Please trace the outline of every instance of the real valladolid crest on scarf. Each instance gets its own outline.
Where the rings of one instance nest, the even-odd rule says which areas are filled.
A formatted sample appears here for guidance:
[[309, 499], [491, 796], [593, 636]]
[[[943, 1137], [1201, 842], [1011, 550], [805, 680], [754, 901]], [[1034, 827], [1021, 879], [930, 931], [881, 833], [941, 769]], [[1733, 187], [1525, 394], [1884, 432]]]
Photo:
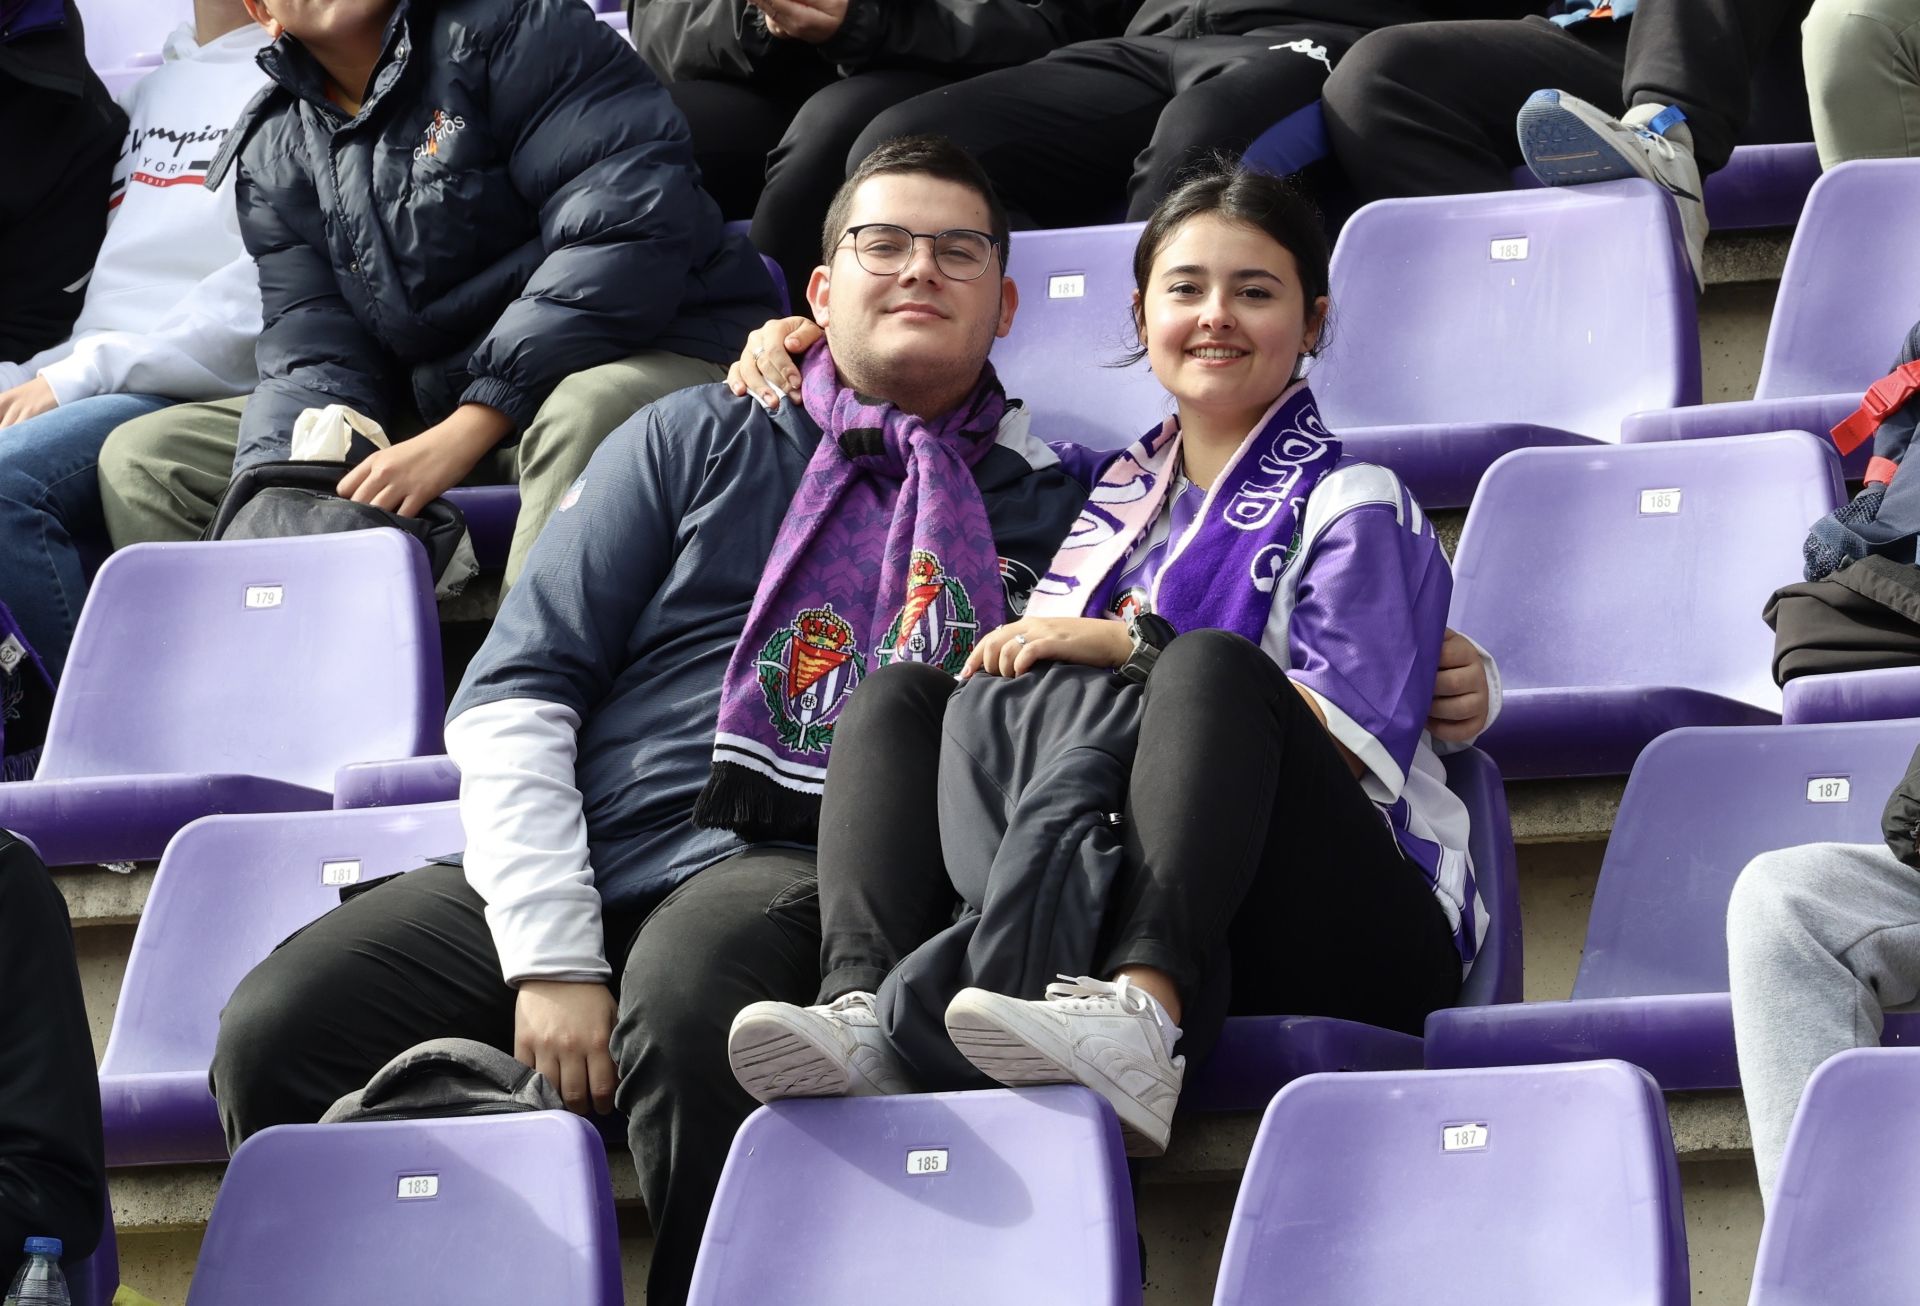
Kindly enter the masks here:
[[[1326, 430], [1306, 382], [1296, 382], [1280, 395], [1253, 428], [1211, 486], [1190, 530], [1171, 544], [1173, 553], [1157, 577], [1151, 608], [1181, 630], [1212, 627], [1232, 631], [1258, 644], [1268, 621], [1276, 579], [1299, 551], [1300, 511], [1316, 484], [1341, 460], [1342, 444]], [[1028, 600], [1028, 616], [1101, 616], [1110, 613], [1113, 588], [1135, 543], [1153, 527], [1181, 462], [1178, 420], [1170, 418], [1106, 466], [1049, 571]]]
[[712, 772], [695, 808], [695, 823], [767, 838], [812, 830], [836, 721], [853, 688], [871, 671], [892, 661], [924, 661], [957, 675], [980, 635], [1003, 622], [1006, 602], [991, 525], [971, 468], [993, 444], [1008, 401], [989, 364], [972, 393], [953, 411], [929, 422], [843, 386], [824, 341], [802, 360], [802, 404], [823, 434], [782, 522], [743, 633], [728, 666], [722, 693]]

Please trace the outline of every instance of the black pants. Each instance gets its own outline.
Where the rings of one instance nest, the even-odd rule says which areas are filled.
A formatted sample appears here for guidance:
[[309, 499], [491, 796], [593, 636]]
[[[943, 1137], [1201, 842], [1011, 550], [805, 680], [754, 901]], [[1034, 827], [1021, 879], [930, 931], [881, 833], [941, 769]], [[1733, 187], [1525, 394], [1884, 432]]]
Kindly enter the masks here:
[[714, 81], [680, 82], [668, 88], [689, 122], [696, 153], [707, 186], [729, 219], [753, 216], [753, 244], [779, 263], [785, 274], [794, 311], [805, 314], [805, 284], [821, 256], [823, 224], [833, 196], [847, 174], [849, 149], [878, 114], [902, 101], [955, 80], [956, 76], [922, 68], [868, 71], [818, 84], [792, 78], [766, 86]]
[[[1356, 1020], [1418, 1034], [1428, 1013], [1457, 999], [1461, 964], [1445, 914], [1416, 865], [1404, 857], [1381, 815], [1284, 672], [1247, 640], [1220, 631], [1197, 631], [1174, 640], [1148, 681], [1123, 826], [1125, 870], [1101, 927], [1101, 951], [1089, 969], [1104, 977], [1127, 965], [1152, 966], [1171, 976], [1183, 1000], [1183, 1049], [1195, 1065], [1207, 1055], [1227, 1014], [1317, 1014]], [[891, 966], [953, 917], [954, 895], [942, 864], [941, 833], [932, 819], [943, 719], [953, 682], [921, 666], [906, 664], [871, 675], [840, 718], [821, 819], [822, 1002], [854, 989], [872, 989]]]
[[0, 831], [0, 1050], [0, 1240], [0, 1275], [11, 1276], [27, 1236], [58, 1236], [69, 1262], [87, 1257], [99, 1240], [106, 1193], [100, 1100], [89, 1024], [83, 1002], [69, 919], [63, 897], [41, 862], [25, 844]]
[[1703, 177], [1723, 167], [1750, 114], [1750, 89], [1755, 67], [1788, 20], [1806, 9], [1804, 0], [1641, 0], [1630, 22], [1590, 21], [1566, 29], [1540, 18], [1422, 23], [1382, 29], [1356, 45], [1325, 86], [1324, 108], [1330, 143], [1360, 200], [1501, 190], [1511, 187], [1511, 171], [1523, 163], [1514, 125], [1518, 110], [1536, 89], [1561, 89], [1616, 115], [1637, 104], [1677, 104], [1686, 113]]
[[[926, 132], [946, 135], [966, 148], [983, 166], [1019, 226], [1070, 226], [1113, 221], [1115, 204], [1124, 191], [1129, 220], [1144, 219], [1185, 170], [1211, 149], [1239, 153], [1266, 128], [1318, 98], [1331, 66], [1367, 29], [1301, 22], [1237, 36], [1112, 38], [1074, 43], [1022, 67], [991, 72], [915, 98], [879, 115], [853, 145], [846, 167], [891, 136]], [[1303, 40], [1306, 51], [1273, 47]]]
[[[707, 1213], [733, 1134], [755, 1104], [734, 1082], [726, 1058], [726, 1029], [741, 1006], [762, 998], [810, 1002], [818, 980], [819, 931], [811, 852], [749, 851], [689, 879], [639, 923], [607, 919], [608, 953], [618, 974], [619, 1017], [611, 1049], [620, 1074], [615, 1103], [624, 1116], [656, 1242], [646, 1291], [650, 1306], [677, 1306], [685, 1301]], [[469, 1037], [512, 1052], [516, 993], [504, 983], [481, 901], [459, 868], [435, 865], [377, 884], [295, 935], [243, 980], [223, 1012], [211, 1079], [231, 1146], [270, 1124], [315, 1121], [336, 1098], [361, 1086], [391, 1057], [431, 1037]]]

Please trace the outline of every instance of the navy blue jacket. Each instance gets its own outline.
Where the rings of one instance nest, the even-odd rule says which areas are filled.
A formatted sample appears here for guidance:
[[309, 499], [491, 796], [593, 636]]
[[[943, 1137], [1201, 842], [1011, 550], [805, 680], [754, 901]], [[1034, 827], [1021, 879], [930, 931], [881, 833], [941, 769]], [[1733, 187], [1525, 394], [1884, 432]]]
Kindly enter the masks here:
[[294, 420], [304, 408], [340, 401], [385, 423], [412, 410], [432, 424], [466, 401], [496, 407], [522, 429], [565, 375], [651, 348], [722, 362], [737, 358], [747, 331], [774, 314], [772, 282], [745, 237], [725, 234], [717, 205], [700, 189], [686, 122], [642, 60], [580, 0], [399, 0], [361, 111], [351, 119], [326, 98], [323, 70], [299, 43], [284, 35], [259, 56], [272, 83], [246, 110], [208, 174], [213, 187], [238, 155], [237, 199], [243, 239], [259, 265], [264, 327], [256, 355], [262, 382], [247, 406], [235, 466], [284, 457]]

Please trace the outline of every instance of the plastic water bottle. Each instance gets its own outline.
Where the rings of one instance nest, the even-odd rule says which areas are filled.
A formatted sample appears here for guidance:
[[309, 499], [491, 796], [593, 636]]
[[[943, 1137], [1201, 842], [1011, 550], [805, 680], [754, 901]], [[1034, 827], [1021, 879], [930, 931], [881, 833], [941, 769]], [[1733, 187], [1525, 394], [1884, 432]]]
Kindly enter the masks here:
[[1, 1306], [72, 1306], [68, 1287], [59, 1263], [64, 1248], [60, 1239], [48, 1237], [28, 1237], [24, 1249], [28, 1258], [16, 1274]]

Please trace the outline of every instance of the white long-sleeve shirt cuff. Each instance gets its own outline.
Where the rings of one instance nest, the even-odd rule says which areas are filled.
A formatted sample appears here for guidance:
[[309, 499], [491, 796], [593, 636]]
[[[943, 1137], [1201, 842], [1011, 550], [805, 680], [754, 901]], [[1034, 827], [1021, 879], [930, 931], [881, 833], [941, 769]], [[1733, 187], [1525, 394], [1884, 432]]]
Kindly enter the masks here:
[[446, 727], [447, 750], [461, 770], [461, 814], [467, 842], [464, 861], [467, 879], [483, 900], [505, 980], [514, 986], [527, 979], [607, 979], [612, 973], [604, 952], [601, 902], [589, 861], [586, 824], [575, 775], [578, 714], [561, 704], [531, 698], [499, 700], [468, 709]]

